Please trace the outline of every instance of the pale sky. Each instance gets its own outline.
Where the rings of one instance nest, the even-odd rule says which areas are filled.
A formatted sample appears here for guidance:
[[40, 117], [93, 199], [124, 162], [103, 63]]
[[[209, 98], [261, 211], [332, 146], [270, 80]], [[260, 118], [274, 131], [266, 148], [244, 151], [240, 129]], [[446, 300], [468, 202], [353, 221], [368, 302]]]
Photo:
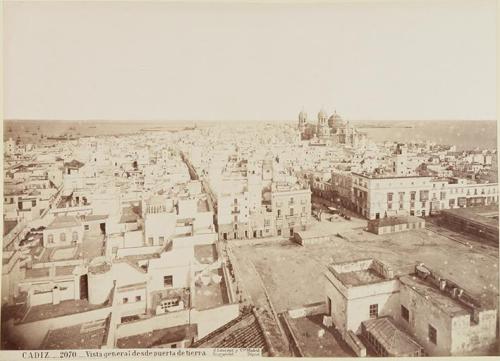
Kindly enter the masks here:
[[335, 109], [347, 119], [369, 120], [430, 119], [496, 119], [496, 2], [492, 0], [410, 0], [315, 4], [219, 4], [139, 2], [4, 2], [4, 115], [5, 119], [236, 120], [295, 120], [302, 107], [314, 121], [321, 106], [330, 114]]

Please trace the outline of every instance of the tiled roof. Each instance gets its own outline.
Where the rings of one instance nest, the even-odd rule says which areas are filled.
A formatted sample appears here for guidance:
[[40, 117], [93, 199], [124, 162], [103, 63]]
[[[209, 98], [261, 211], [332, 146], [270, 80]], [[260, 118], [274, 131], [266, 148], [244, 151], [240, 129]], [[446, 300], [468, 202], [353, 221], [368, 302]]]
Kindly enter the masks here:
[[362, 322], [367, 332], [369, 332], [386, 350], [391, 356], [401, 356], [414, 354], [422, 349], [422, 347], [408, 335], [394, 325], [389, 318], [385, 317], [383, 318], [373, 319]]
[[194, 343], [191, 347], [206, 348], [213, 348], [217, 347], [222, 348], [263, 348], [262, 354], [268, 353], [264, 335], [253, 313], [246, 313], [211, 333]]

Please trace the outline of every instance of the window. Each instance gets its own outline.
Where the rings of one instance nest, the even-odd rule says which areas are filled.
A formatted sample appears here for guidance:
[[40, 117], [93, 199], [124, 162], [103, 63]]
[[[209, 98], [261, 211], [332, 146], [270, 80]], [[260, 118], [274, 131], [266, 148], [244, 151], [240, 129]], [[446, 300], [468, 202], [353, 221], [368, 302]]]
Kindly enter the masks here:
[[126, 297], [122, 299], [122, 303], [124, 304], [128, 303], [128, 297], [127, 299]]
[[270, 225], [270, 220], [269, 219], [265, 219], [264, 221], [264, 225], [265, 227], [269, 227]]
[[445, 200], [446, 196], [446, 192], [440, 192], [440, 200]]
[[378, 317], [378, 304], [373, 304], [369, 306], [369, 313], [370, 317]]
[[72, 234], [72, 241], [76, 242], [77, 240], [78, 242], [78, 234], [75, 230]]
[[150, 245], [153, 244], [153, 237], [148, 237], [148, 241]]
[[422, 201], [423, 202], [428, 200], [429, 198], [429, 191], [425, 190], [424, 191], [420, 191], [420, 201]]
[[32, 200], [32, 201], [31, 204], [32, 202], [32, 207], [36, 207], [36, 200]]
[[294, 204], [294, 199], [292, 196], [289, 201], [289, 204]]
[[84, 230], [89, 230], [90, 228], [91, 227], [87, 224], [84, 225]]
[[64, 233], [60, 233], [60, 240], [61, 242], [65, 242], [66, 240], [66, 234]]
[[163, 277], [164, 281], [164, 287], [172, 287], [173, 285], [173, 276], [169, 275], [170, 276], [165, 276]]
[[164, 236], [160, 236], [159, 239], [159, 241], [163, 243], [165, 239]]
[[277, 235], [280, 236], [281, 236], [282, 232], [281, 229], [278, 229], [277, 231]]
[[139, 294], [138, 296], [135, 297], [135, 301], [138, 302], [140, 302], [142, 298]]
[[236, 197], [234, 200], [234, 204], [238, 204], [238, 201]]
[[388, 203], [387, 207], [390, 211], [392, 208], [392, 203]]
[[238, 216], [234, 216], [234, 223], [238, 223]]
[[53, 234], [49, 234], [48, 237], [48, 242], [49, 244], [53, 244], [54, 242], [54, 238]]
[[292, 208], [290, 208], [290, 216], [293, 216], [294, 214], [294, 209]]
[[306, 207], [302, 207], [302, 213], [305, 214], [306, 212]]
[[401, 305], [401, 317], [407, 322], [409, 322], [409, 311], [405, 306]]
[[387, 200], [388, 202], [392, 202], [393, 198], [393, 193], [388, 193], [387, 196]]
[[433, 326], [429, 324], [428, 327], [428, 337], [430, 342], [437, 345], [437, 331]]
[[277, 217], [281, 217], [281, 211], [279, 208], [277, 211]]

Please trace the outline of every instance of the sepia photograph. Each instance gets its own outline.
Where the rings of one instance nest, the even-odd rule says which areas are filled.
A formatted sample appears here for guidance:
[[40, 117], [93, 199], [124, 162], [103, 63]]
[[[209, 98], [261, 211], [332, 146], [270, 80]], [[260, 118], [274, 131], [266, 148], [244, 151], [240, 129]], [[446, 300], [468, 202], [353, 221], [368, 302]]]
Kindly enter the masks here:
[[499, 356], [499, 207], [497, 133], [497, 1], [493, 0], [185, 1], [4, 1], [3, 6], [3, 225], [0, 359], [68, 358], [73, 359], [148, 359], [178, 356], [327, 357]]

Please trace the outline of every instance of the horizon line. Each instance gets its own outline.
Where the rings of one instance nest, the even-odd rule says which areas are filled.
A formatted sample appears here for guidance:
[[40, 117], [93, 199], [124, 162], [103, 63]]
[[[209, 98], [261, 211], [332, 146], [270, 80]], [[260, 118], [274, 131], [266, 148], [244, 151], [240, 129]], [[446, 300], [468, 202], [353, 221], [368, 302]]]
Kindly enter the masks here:
[[[3, 119], [4, 122], [40, 121], [43, 122], [51, 121], [58, 122], [294, 122], [299, 120], [297, 119], [238, 119], [230, 120], [226, 119], [220, 120], [198, 119], [182, 120], [184, 119], [58, 119], [36, 118], [12, 118], [10, 119]], [[375, 122], [381, 122], [385, 121], [390, 122], [408, 122], [431, 121], [490, 121], [497, 122], [497, 119], [457, 119], [459, 118], [452, 119], [439, 118], [431, 119], [363, 119], [361, 118], [357, 119], [343, 118], [346, 120], [356, 122], [364, 121]], [[306, 121], [306, 123], [315, 123], [316, 120], [312, 121]]]

